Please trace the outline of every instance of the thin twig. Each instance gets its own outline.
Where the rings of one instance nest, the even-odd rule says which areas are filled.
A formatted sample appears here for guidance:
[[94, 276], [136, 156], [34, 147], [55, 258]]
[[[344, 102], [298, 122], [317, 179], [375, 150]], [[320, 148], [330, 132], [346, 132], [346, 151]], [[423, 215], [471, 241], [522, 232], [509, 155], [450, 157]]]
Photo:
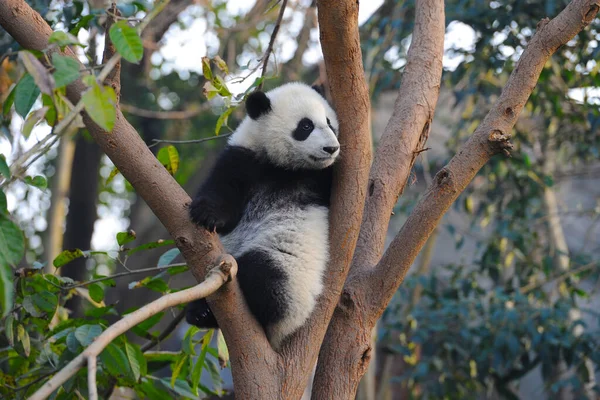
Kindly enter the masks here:
[[185, 315], [185, 310], [181, 310], [170, 323], [165, 329], [158, 337], [154, 338], [149, 342], [142, 346], [141, 351], [144, 352], [151, 349], [157, 345], [161, 342], [172, 333], [183, 319]]
[[149, 147], [153, 147], [161, 143], [180, 144], [200, 143], [213, 140], [215, 139], [226, 138], [232, 135], [232, 133], [228, 133], [228, 134], [219, 135], [206, 138], [190, 140], [173, 140], [153, 139], [154, 143], [148, 146]]
[[586, 264], [574, 269], [565, 272], [559, 275], [553, 276], [548, 279], [541, 282], [533, 282], [521, 287], [520, 291], [522, 294], [526, 294], [546, 284], [554, 281], [561, 282], [568, 278], [570, 276], [593, 269], [599, 265], [597, 262], [591, 262], [593, 263]]
[[[268, 46], [265, 53], [263, 57], [263, 66], [261, 75], [261, 79], [265, 77], [269, 59], [273, 49], [274, 43], [280, 27], [287, 4], [287, 0], [282, 0], [281, 8], [272, 33], [270, 39]], [[259, 85], [257, 86], [257, 90], [262, 90], [264, 78]]]
[[165, 295], [135, 311], [127, 315], [108, 328], [88, 347], [63, 368], [33, 394], [28, 400], [41, 400], [45, 399], [71, 377], [77, 373], [89, 358], [98, 356], [115, 338], [124, 333], [132, 327], [166, 309], [171, 307], [205, 297], [213, 293], [232, 278], [237, 273], [237, 266], [223, 261], [220, 265], [210, 270], [205, 280], [192, 288]]
[[16, 391], [14, 392], [24, 390], [32, 386], [46, 378], [51, 375], [55, 373], [57, 371], [51, 371], [40, 376], [34, 380], [22, 386], [17, 387], [10, 390]]
[[195, 107], [189, 110], [177, 111], [158, 111], [143, 109], [132, 105], [120, 103], [121, 110], [133, 115], [148, 118], [163, 120], [180, 120], [192, 118], [210, 109], [210, 103], [204, 103], [199, 107]]
[[152, 272], [159, 271], [175, 267], [187, 266], [187, 263], [176, 263], [162, 266], [146, 268], [134, 270], [129, 270], [125, 272], [118, 273], [111, 275], [76, 284], [65, 287], [61, 287], [61, 289], [68, 290], [79, 287], [87, 286], [91, 284], [107, 280], [140, 273], [148, 272]]

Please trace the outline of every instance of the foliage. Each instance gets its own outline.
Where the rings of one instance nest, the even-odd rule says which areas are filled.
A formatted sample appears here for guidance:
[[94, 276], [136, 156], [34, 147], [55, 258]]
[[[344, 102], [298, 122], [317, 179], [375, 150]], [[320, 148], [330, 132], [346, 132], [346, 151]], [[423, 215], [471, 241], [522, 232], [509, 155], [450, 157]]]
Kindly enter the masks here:
[[[600, 364], [599, 315], [595, 310], [583, 310], [586, 315], [573, 318], [573, 300], [565, 297], [549, 304], [542, 292], [522, 293], [518, 290], [509, 291], [492, 285], [479, 283], [478, 273], [461, 266], [452, 266], [447, 269], [452, 275], [448, 278], [442, 278], [439, 273], [411, 279], [405, 284], [398, 302], [407, 301], [418, 287], [422, 288], [422, 298], [403, 319], [386, 325], [390, 332], [399, 332], [399, 341], [390, 348], [400, 353], [408, 366], [406, 373], [398, 378], [420, 394], [419, 399], [475, 399], [482, 393], [494, 390], [504, 398], [518, 399], [511, 385], [539, 366], [550, 393], [555, 393], [562, 387], [570, 387], [578, 398], [586, 398], [585, 388], [593, 371], [588, 370], [587, 360]], [[560, 381], [555, 378], [555, 367], [561, 361], [576, 372]]]
[[[23, 158], [7, 159], [3, 154], [0, 159], [0, 345], [0, 398], [26, 398], [77, 355], [106, 329], [114, 319], [123, 316], [114, 305], [105, 303], [105, 294], [119, 279], [143, 272], [150, 275], [129, 283], [130, 292], [152, 291], [164, 294], [180, 290], [171, 287], [172, 277], [187, 271], [187, 266], [172, 262], [180, 251], [174, 248], [163, 253], [156, 266], [134, 271], [125, 266], [130, 256], [173, 244], [172, 239], [136, 244], [136, 234], [132, 231], [117, 233], [115, 245], [118, 251], [63, 250], [52, 262], [54, 268], [61, 268], [77, 259], [85, 258], [110, 265], [122, 265], [126, 271], [110, 275], [94, 272], [88, 281], [77, 281], [52, 273], [38, 260], [28, 263], [24, 259], [26, 248], [30, 246], [14, 217], [8, 212], [5, 191], [14, 182], [44, 191], [48, 188], [46, 176], [25, 176], [20, 168], [30, 161]], [[12, 117], [11, 108], [25, 120], [21, 134], [26, 138], [36, 124], [44, 123], [53, 128], [48, 138], [57, 138], [81, 126], [76, 106], [83, 106], [91, 118], [110, 134], [115, 122], [116, 95], [113, 88], [102, 83], [103, 69], [87, 68], [70, 58], [50, 51], [67, 45], [85, 47], [75, 36], [81, 28], [99, 27], [95, 16], [105, 12], [100, 10], [87, 14], [82, 2], [76, 1], [61, 8], [57, 19], [68, 27], [69, 32], [57, 31], [50, 36], [48, 48], [41, 52], [17, 51], [19, 63], [10, 61], [10, 66], [23, 65], [24, 71], [14, 77], [10, 93], [3, 97], [3, 126], [7, 128]], [[223, 394], [220, 370], [228, 365], [228, 357], [221, 334], [190, 327], [178, 352], [152, 351], [153, 347], [172, 332], [177, 324], [171, 324], [166, 328], [157, 328], [173, 319], [179, 323], [183, 311], [182, 307], [172, 310], [175, 317], [161, 313], [134, 327], [132, 336], [120, 336], [99, 355], [97, 378], [99, 391], [105, 398], [117, 386], [132, 388], [141, 398], [195, 398]], [[136, 29], [123, 20], [114, 25], [109, 34], [119, 54], [128, 61], [139, 62], [143, 55], [142, 41]], [[53, 398], [73, 398], [87, 391], [87, 378], [85, 368], [54, 393]], [[172, 145], [158, 151], [158, 157], [172, 175], [180, 170], [180, 156]], [[80, 78], [89, 88], [83, 94], [80, 105], [72, 105], [66, 98], [66, 86]], [[65, 303], [75, 297], [83, 298], [86, 303], [83, 315], [71, 315]], [[219, 63], [219, 69], [227, 69], [225, 63]], [[48, 147], [38, 150], [42, 156]], [[220, 124], [225, 123], [231, 109]], [[147, 342], [141, 347], [137, 342]]]
[[[48, 376], [58, 371], [101, 334], [114, 316], [120, 317], [113, 306], [104, 304], [105, 290], [115, 285], [115, 279], [131, 275], [135, 272], [105, 276], [95, 274], [90, 282], [76, 282], [68, 278], [43, 272], [43, 265], [38, 263], [32, 267], [19, 268], [14, 274], [0, 272], [1, 293], [14, 290], [14, 297], [2, 302], [5, 316], [2, 320], [0, 343], [1, 348], [0, 371], [5, 383], [0, 389], [3, 398], [25, 398], [42, 385]], [[141, 397], [154, 399], [177, 396], [196, 399], [201, 393], [217, 395], [223, 392], [218, 365], [225, 366], [228, 361], [221, 348], [212, 347], [213, 330], [201, 331], [194, 326], [188, 329], [179, 353], [163, 353], [150, 350], [163, 333], [153, 328], [167, 315], [160, 313], [134, 328], [133, 333], [149, 343], [141, 347], [124, 335], [111, 343], [99, 356], [98, 384], [100, 393], [109, 393], [115, 385], [133, 388]], [[164, 253], [157, 266], [150, 269], [159, 272], [131, 285], [131, 290], [149, 289], [165, 293], [175, 291], [168, 286], [171, 277], [187, 270], [185, 266], [170, 264], [179, 251], [175, 248]], [[69, 398], [86, 390], [86, 371], [82, 370], [56, 393], [57, 398]], [[101, 251], [83, 251], [76, 249], [61, 253], [53, 263], [59, 267], [77, 257], [107, 257], [109, 253]], [[70, 317], [64, 303], [73, 296], [82, 296], [88, 299], [85, 315], [79, 318]], [[129, 233], [123, 232], [118, 235], [122, 244], [117, 258], [124, 264], [127, 254], [157, 247], [152, 242], [132, 248], [123, 246], [132, 237]], [[212, 387], [200, 384], [203, 372], [212, 379]], [[171, 380], [164, 380], [165, 368], [171, 369]]]

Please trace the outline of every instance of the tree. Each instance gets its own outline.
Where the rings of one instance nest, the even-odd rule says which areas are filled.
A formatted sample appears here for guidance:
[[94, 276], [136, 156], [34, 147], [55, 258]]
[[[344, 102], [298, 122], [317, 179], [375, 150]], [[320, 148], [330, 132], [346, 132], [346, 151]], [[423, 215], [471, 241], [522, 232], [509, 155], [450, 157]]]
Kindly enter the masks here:
[[[372, 351], [371, 332], [417, 255], [448, 209], [484, 165], [496, 154], [511, 154], [511, 132], [547, 61], [556, 49], [570, 40], [595, 18], [600, 6], [598, 0], [574, 0], [554, 20], [542, 19], [492, 108], [468, 140], [446, 166], [439, 171], [388, 248], [384, 253], [385, 234], [396, 199], [404, 189], [417, 156], [424, 148], [429, 132], [440, 85], [445, 24], [443, 1], [425, 0], [416, 3], [413, 34], [393, 115], [386, 128], [371, 166], [371, 144], [369, 124], [370, 101], [363, 68], [357, 19], [359, 3], [345, 0], [337, 2], [317, 1], [321, 41], [332, 100], [340, 121], [340, 138], [345, 154], [335, 172], [331, 217], [331, 257], [326, 284], [328, 289], [310, 320], [278, 354], [271, 349], [261, 329], [248, 312], [234, 280], [208, 298], [225, 337], [231, 360], [236, 396], [240, 398], [300, 398], [318, 355], [313, 395], [316, 399], [353, 398], [358, 384], [368, 365]], [[98, 145], [109, 157], [166, 227], [199, 283], [215, 265], [222, 284], [230, 271], [235, 274], [235, 261], [225, 254], [216, 236], [192, 225], [187, 218], [188, 196], [146, 146], [122, 115], [117, 104], [116, 112], [106, 111], [104, 116], [82, 113], [85, 126]], [[26, 49], [41, 51], [46, 49], [53, 30], [22, 0], [8, 0], [0, 5], [0, 24]], [[73, 118], [82, 110], [81, 95], [92, 91], [110, 93], [109, 87], [120, 88], [118, 77], [109, 75], [112, 66], [118, 65], [119, 55], [107, 54], [99, 83], [92, 79], [77, 80], [67, 86], [66, 95], [74, 106]], [[79, 357], [70, 371], [58, 373], [39, 390], [50, 394], [84, 363], [86, 357]], [[94, 396], [96, 356], [88, 357], [90, 398]], [[44, 89], [43, 72], [30, 71], [40, 89]], [[62, 54], [55, 46], [48, 53], [74, 56], [67, 46]], [[206, 296], [205, 283], [200, 285], [195, 296]], [[124, 50], [116, 48], [126, 59], [134, 49]], [[37, 65], [30, 55], [24, 55], [24, 62]], [[114, 124], [106, 124], [106, 116], [114, 115]], [[178, 300], [187, 302], [192, 295], [187, 293]], [[211, 279], [212, 289], [219, 285]]]

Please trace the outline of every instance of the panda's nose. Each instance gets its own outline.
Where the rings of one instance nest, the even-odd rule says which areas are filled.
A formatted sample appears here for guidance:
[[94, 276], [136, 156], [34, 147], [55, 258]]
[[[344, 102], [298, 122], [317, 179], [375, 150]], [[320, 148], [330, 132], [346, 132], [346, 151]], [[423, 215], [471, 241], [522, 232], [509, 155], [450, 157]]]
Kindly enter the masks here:
[[331, 146], [329, 147], [323, 147], [323, 150], [329, 154], [334, 154], [339, 148], [339, 146]]

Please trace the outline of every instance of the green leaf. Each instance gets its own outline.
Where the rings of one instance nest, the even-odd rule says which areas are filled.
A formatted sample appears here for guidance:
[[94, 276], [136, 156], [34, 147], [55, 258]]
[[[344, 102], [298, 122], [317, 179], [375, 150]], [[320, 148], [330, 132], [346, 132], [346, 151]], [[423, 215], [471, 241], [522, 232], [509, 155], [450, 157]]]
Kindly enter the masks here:
[[158, 267], [169, 265], [173, 260], [175, 258], [180, 254], [180, 252], [178, 248], [173, 248], [162, 254], [158, 261], [157, 266]]
[[128, 284], [129, 289], [133, 289], [143, 287], [162, 293], [167, 293], [171, 291], [168, 285], [161, 277], [165, 275], [165, 271], [155, 276], [146, 277], [140, 281], [133, 281]]
[[142, 398], [150, 400], [162, 400], [172, 398], [171, 393], [165, 390], [160, 386], [156, 385], [153, 381], [146, 378], [142, 378], [142, 383], [136, 388], [136, 392], [142, 391], [143, 393], [139, 395], [139, 398]]
[[0, 216], [0, 264], [16, 265], [22, 258], [24, 254], [24, 240], [22, 232], [17, 225], [5, 216]]
[[98, 124], [103, 129], [108, 132], [112, 131], [116, 120], [116, 112], [115, 108], [116, 104], [116, 95], [113, 89], [107, 86], [101, 86], [95, 83], [83, 94], [82, 99], [84, 105], [87, 112], [94, 122]]
[[167, 273], [172, 276], [188, 271], [189, 269], [187, 265], [182, 265], [173, 267], [167, 269]]
[[32, 300], [37, 309], [49, 315], [53, 315], [56, 310], [58, 303], [58, 297], [53, 293], [45, 290], [32, 295]]
[[10, 314], [6, 317], [5, 322], [5, 333], [9, 346], [14, 347], [15, 342], [14, 341], [15, 337], [14, 336], [14, 326], [15, 318], [13, 314]]
[[78, 258], [85, 257], [85, 253], [79, 249], [73, 249], [71, 250], [65, 250], [58, 255], [53, 261], [53, 267], [59, 268], [72, 261]]
[[22, 346], [25, 357], [29, 357], [31, 348], [30, 343], [30, 338], [28, 332], [24, 329], [23, 325], [19, 324], [17, 327], [17, 340]]
[[92, 300], [93, 300], [98, 303], [102, 301], [104, 298], [104, 290], [102, 286], [94, 283], [95, 284], [90, 284], [88, 287], [89, 294]]
[[41, 317], [45, 314], [37, 308], [35, 304], [33, 299], [33, 295], [29, 295], [29, 296], [24, 297], [22, 303], [23, 308], [31, 315], [34, 317], [39, 318]]
[[230, 74], [229, 73], [228, 67], [226, 63], [221, 57], [217, 55], [213, 59], [217, 67], [226, 74]]
[[11, 177], [10, 169], [7, 164], [5, 156], [2, 154], [0, 154], [0, 174], [7, 178], [7, 179]]
[[65, 32], [59, 31], [54, 31], [50, 36], [48, 40], [48, 44], [52, 44], [54, 43], [61, 47], [68, 45], [74, 45], [83, 46], [74, 35]]
[[174, 245], [174, 240], [171, 239], [165, 240], [161, 240], [163, 239], [157, 241], [148, 243], [135, 247], [128, 251], [127, 255], [130, 256], [140, 251], [157, 248], [160, 247], [165, 246]]
[[13, 307], [14, 294], [13, 275], [13, 270], [8, 264], [4, 263], [0, 263], [0, 316], [3, 317], [7, 315], [11, 311]]
[[36, 177], [27, 176], [24, 178], [24, 182], [29, 185], [36, 187], [43, 190], [47, 188], [47, 181], [45, 177], [40, 175], [34, 176]]
[[109, 35], [117, 50], [121, 55], [124, 58], [129, 62], [136, 63], [140, 61], [143, 55], [143, 46], [142, 41], [137, 32], [134, 28], [128, 25], [127, 21], [121, 20], [114, 24], [109, 31]]
[[205, 362], [205, 368], [210, 374], [214, 389], [218, 393], [222, 391], [222, 380], [219, 369], [216, 364], [213, 360], [207, 358]]
[[[81, 16], [81, 18], [76, 24], [70, 31], [69, 33], [76, 36], [79, 32], [81, 28], [87, 28], [89, 25], [89, 21], [91, 21], [95, 16], [95, 14], [87, 14], [89, 15]], [[77, 44], [83, 47], [85, 47], [83, 45], [79, 44]]]
[[115, 176], [119, 174], [119, 171], [117, 167], [114, 167], [110, 174], [109, 175], [105, 183], [105, 185], [107, 185], [113, 180]]
[[222, 368], [226, 368], [228, 361], [229, 363], [229, 355], [228, 350], [223, 334], [221, 330], [218, 330], [217, 337], [217, 342], [218, 356], [219, 362]]
[[121, 246], [130, 242], [136, 239], [136, 235], [135, 231], [131, 230], [129, 230], [125, 232], [120, 232], [116, 234], [117, 243]]
[[131, 371], [127, 357], [123, 351], [119, 347], [113, 343], [110, 343], [99, 356], [99, 359], [113, 376], [118, 377], [124, 376], [132, 379], [133, 381], [133, 376]]
[[87, 324], [89, 325], [84, 325], [79, 327], [74, 331], [74, 335], [77, 340], [82, 346], [86, 347], [93, 343], [94, 339], [101, 334], [103, 329], [100, 325], [91, 325]]
[[33, 78], [41, 92], [47, 94], [51, 94], [53, 89], [55, 85], [54, 79], [50, 73], [38, 59], [31, 53], [27, 51], [19, 51], [19, 56], [24, 65], [26, 69]]
[[49, 107], [45, 106], [29, 114], [23, 126], [22, 130], [22, 134], [25, 138], [29, 138], [31, 132], [35, 125], [41, 121], [44, 117], [46, 113], [49, 109]]
[[221, 114], [217, 121], [215, 129], [215, 134], [218, 135], [224, 123], [227, 127], [227, 122], [230, 115], [235, 109], [235, 107], [229, 107], [225, 112]]
[[52, 63], [55, 69], [53, 75], [55, 82], [55, 87], [59, 88], [67, 85], [78, 79], [80, 74], [79, 69], [80, 67], [78, 62], [71, 57], [63, 56], [59, 54], [52, 54]]
[[195, 345], [194, 336], [200, 332], [200, 328], [194, 326], [190, 326], [187, 331], [185, 335], [181, 346], [181, 350], [185, 353], [191, 355], [195, 355]]
[[15, 91], [14, 100], [15, 110], [21, 117], [25, 118], [33, 105], [40, 94], [40, 90], [36, 84], [33, 77], [29, 74], [25, 74], [18, 83], [14, 90]]
[[147, 366], [146, 361], [140, 348], [136, 345], [129, 343], [125, 343], [125, 352], [127, 356], [135, 381], [139, 381], [140, 377], [147, 375]]
[[[183, 397], [188, 398], [194, 399], [198, 398], [198, 394], [193, 392], [188, 383], [180, 378], [176, 380], [171, 382], [171, 388], [178, 394]], [[169, 381], [165, 379], [161, 379], [161, 382], [169, 389]]]
[[6, 116], [9, 114], [12, 104], [13, 106], [16, 89], [16, 85], [11, 91], [7, 97], [3, 104], [3, 115]]
[[2, 190], [0, 190], [0, 215], [8, 215], [7, 203], [7, 199], [6, 196]]
[[192, 390], [197, 392], [197, 389], [200, 382], [201, 372], [202, 369], [205, 365], [206, 355], [208, 351], [210, 343], [214, 334], [214, 330], [209, 330], [204, 336], [201, 341], [202, 348], [201, 352], [195, 364], [193, 369], [191, 378], [192, 382]]
[[219, 76], [215, 76], [213, 80], [213, 84], [218, 91], [220, 95], [224, 97], [228, 97], [232, 96], [232, 94], [228, 88], [224, 80]]
[[161, 163], [168, 171], [173, 176], [177, 171], [179, 166], [179, 155], [177, 149], [173, 145], [169, 145], [160, 149], [157, 155], [158, 159]]
[[210, 58], [209, 58], [205, 56], [203, 57], [202, 58], [202, 69], [204, 78], [210, 81], [214, 78], [213, 77], [210, 65]]
[[176, 387], [175, 386], [175, 383], [183, 367], [188, 360], [189, 360], [190, 356], [184, 353], [183, 352], [173, 367], [173, 371], [170, 383], [172, 388]]
[[81, 345], [77, 339], [74, 334], [74, 331], [70, 331], [67, 335], [65, 342], [67, 347], [70, 352], [74, 353], [78, 353], [81, 349]]

